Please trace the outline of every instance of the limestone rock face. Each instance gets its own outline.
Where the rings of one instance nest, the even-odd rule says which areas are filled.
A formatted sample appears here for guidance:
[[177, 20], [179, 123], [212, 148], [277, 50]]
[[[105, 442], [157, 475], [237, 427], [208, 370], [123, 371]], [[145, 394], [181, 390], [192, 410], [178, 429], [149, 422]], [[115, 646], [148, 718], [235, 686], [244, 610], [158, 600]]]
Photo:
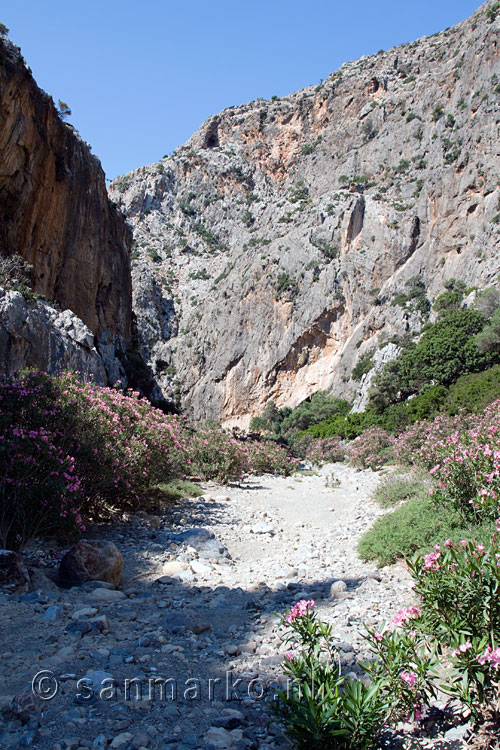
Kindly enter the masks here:
[[[62, 123], [50, 97], [38, 88], [18, 49], [7, 40], [0, 40], [0, 208], [0, 250], [4, 255], [18, 253], [33, 266], [32, 279], [34, 290], [79, 317], [90, 330], [78, 343], [89, 349], [92, 332], [98, 344], [124, 346], [131, 336], [130, 231], [119, 211], [108, 199], [103, 171], [98, 160], [70, 125]], [[67, 333], [66, 322], [61, 318], [60, 323]]]
[[486, 14], [492, 3], [485, 3], [469, 20], [436, 35], [344, 65], [323, 83], [284, 97], [230, 108], [208, 120], [192, 138], [168, 158], [118, 179], [111, 185], [111, 196], [124, 208], [134, 229], [133, 294], [140, 351], [150, 364], [166, 397], [177, 398], [194, 418], [214, 418], [245, 427], [271, 398], [280, 406], [294, 406], [319, 389], [330, 389], [339, 396], [354, 397], [359, 386], [349, 377], [354, 364], [386, 340], [420, 328], [425, 320], [412, 301], [403, 299], [411, 279], [421, 280], [430, 303], [443, 291], [443, 282], [453, 277], [480, 288], [495, 282], [500, 268], [500, 192], [498, 174], [500, 131], [500, 15]]
[[92, 378], [97, 385], [105, 385], [108, 381], [108, 373], [113, 366], [124, 378], [122, 365], [112, 353], [106, 363], [96, 348], [93, 333], [70, 309], [60, 312], [44, 301], [27, 301], [20, 292], [0, 288], [0, 374], [6, 374], [18, 371], [24, 367], [34, 368], [55, 375], [67, 370], [78, 372], [86, 379]]
[[113, 543], [108, 541], [93, 541], [81, 540], [70, 549], [62, 559], [59, 568], [59, 580], [62, 586], [71, 586], [80, 585], [88, 581], [106, 581], [116, 587], [121, 583], [123, 562], [121, 554]]

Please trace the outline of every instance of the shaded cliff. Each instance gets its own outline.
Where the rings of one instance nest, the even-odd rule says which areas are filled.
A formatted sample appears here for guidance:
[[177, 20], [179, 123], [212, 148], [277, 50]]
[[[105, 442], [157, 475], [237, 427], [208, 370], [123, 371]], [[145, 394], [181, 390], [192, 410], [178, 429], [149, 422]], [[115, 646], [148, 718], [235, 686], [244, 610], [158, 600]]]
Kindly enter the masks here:
[[104, 351], [107, 344], [105, 357], [111, 357], [115, 348], [124, 348], [131, 337], [130, 231], [116, 207], [108, 199], [103, 171], [98, 160], [71, 127], [61, 122], [50, 96], [38, 88], [18, 49], [7, 40], [0, 40], [0, 251], [3, 255], [18, 253], [32, 265], [33, 290], [64, 308], [70, 309], [89, 327]]
[[280, 99], [260, 100], [226, 110], [207, 121], [188, 143], [160, 162], [133, 172], [113, 182], [111, 193], [127, 213], [134, 228], [133, 291], [140, 349], [151, 365], [165, 394], [178, 398], [195, 417], [218, 418], [245, 426], [271, 397], [280, 406], [295, 405], [318, 389], [331, 389], [338, 395], [353, 397], [358, 387], [350, 372], [359, 359], [392, 337], [420, 329], [426, 318], [412, 296], [417, 278], [431, 303], [443, 290], [445, 281], [455, 276], [474, 288], [496, 283], [500, 267], [500, 193], [498, 168], [500, 151], [500, 13], [493, 3], [485, 3], [470, 19], [441, 33], [342, 66], [323, 83]]

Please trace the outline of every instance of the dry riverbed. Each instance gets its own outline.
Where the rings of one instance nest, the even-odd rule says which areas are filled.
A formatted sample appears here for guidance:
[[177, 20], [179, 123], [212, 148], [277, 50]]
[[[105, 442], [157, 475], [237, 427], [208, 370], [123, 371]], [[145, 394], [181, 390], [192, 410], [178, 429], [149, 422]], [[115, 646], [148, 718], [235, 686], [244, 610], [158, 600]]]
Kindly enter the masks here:
[[[316, 600], [321, 617], [334, 624], [345, 672], [359, 673], [356, 662], [366, 654], [362, 624], [379, 625], [412, 600], [411, 581], [402, 564], [379, 569], [361, 562], [356, 553], [357, 540], [382, 512], [370, 497], [381, 475], [339, 464], [326, 466], [318, 472], [286, 478], [269, 476], [253, 477], [238, 487], [204, 486], [205, 496], [177, 503], [160, 516], [139, 515], [113, 525], [92, 529], [87, 537], [113, 540], [125, 559], [122, 589], [116, 592], [94, 583], [61, 591], [50, 579], [61, 552], [33, 551], [34, 558], [45, 567], [33, 577], [32, 592], [0, 590], [0, 632], [3, 647], [0, 659], [0, 748], [74, 749], [134, 748], [204, 749], [290, 747], [266, 708], [281, 680], [283, 650], [275, 614], [303, 598]], [[430, 743], [424, 737], [387, 737], [392, 747], [426, 747]], [[34, 685], [43, 691], [58, 691], [51, 700], [35, 700], [30, 691], [34, 676], [47, 669]], [[459, 737], [450, 733], [438, 743], [441, 748], [462, 747]]]

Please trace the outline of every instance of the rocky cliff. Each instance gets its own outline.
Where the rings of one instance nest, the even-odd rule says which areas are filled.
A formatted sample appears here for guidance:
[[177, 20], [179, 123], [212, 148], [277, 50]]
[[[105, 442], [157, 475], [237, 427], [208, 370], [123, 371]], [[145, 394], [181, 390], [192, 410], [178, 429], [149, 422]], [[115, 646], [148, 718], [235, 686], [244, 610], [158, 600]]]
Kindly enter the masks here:
[[418, 331], [427, 316], [412, 294], [416, 281], [432, 303], [450, 277], [464, 280], [469, 287], [490, 285], [499, 274], [500, 200], [499, 173], [500, 139], [500, 9], [492, 2], [482, 5], [470, 19], [439, 34], [344, 65], [321, 84], [280, 99], [254, 101], [217, 114], [170, 157], [114, 181], [110, 195], [124, 208], [134, 229], [133, 292], [140, 349], [153, 368], [165, 395], [178, 399], [196, 418], [210, 417], [245, 426], [271, 397], [280, 405], [294, 406], [319, 388], [354, 397], [357, 386], [350, 376], [353, 365], [385, 341], [408, 330]]
[[[62, 122], [50, 97], [38, 88], [17, 47], [5, 39], [0, 41], [0, 225], [0, 255], [18, 253], [32, 265], [32, 290], [76, 314], [95, 335], [111, 378], [119, 371], [114, 352], [126, 347], [131, 337], [130, 231], [120, 213], [108, 199], [103, 171], [98, 160], [72, 128]], [[19, 345], [12, 341], [12, 345], [20, 352]]]
[[[68, 370], [78, 372], [86, 379], [91, 379], [99, 385], [105, 385], [109, 378], [102, 358], [96, 349], [94, 337], [89, 328], [70, 310], [58, 311], [43, 300], [28, 301], [19, 291], [0, 289], [0, 374], [6, 375], [26, 367], [37, 369], [53, 374]], [[115, 380], [121, 375], [119, 368], [113, 375]]]

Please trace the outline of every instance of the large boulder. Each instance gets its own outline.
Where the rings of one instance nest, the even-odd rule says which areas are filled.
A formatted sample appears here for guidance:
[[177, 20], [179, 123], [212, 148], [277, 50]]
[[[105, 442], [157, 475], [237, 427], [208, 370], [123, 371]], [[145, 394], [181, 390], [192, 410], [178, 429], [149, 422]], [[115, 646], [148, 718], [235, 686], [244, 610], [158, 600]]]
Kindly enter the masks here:
[[115, 544], [109, 541], [95, 541], [81, 540], [70, 549], [60, 562], [59, 571], [59, 581], [62, 586], [76, 586], [92, 580], [106, 581], [116, 587], [121, 583], [123, 563], [122, 556]]

